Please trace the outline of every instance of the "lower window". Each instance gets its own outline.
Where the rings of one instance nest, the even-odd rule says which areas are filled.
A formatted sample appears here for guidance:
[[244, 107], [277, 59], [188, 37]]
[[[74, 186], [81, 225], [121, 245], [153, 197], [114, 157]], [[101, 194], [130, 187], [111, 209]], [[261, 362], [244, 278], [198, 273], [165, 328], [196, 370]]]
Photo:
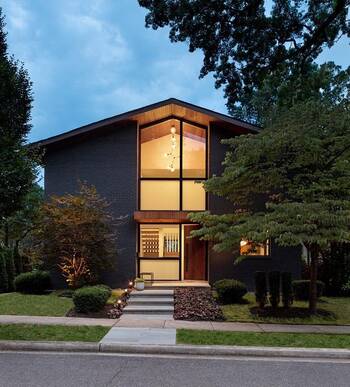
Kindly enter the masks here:
[[270, 254], [269, 249], [269, 240], [268, 240], [264, 243], [258, 243], [244, 239], [240, 241], [240, 255], [257, 256], [267, 256]]

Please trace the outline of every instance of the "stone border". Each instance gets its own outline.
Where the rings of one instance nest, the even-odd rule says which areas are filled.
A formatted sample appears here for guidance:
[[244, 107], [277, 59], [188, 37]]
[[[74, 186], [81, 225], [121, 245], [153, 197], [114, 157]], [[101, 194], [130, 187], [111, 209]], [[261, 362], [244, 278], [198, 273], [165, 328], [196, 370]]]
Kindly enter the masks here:
[[342, 359], [350, 360], [350, 350], [345, 349], [309, 348], [273, 347], [261, 347], [227, 346], [173, 345], [124, 345], [112, 343], [95, 343], [73, 342], [50, 342], [28, 341], [0, 341], [0, 351], [36, 351], [59, 352], [79, 352], [102, 353], [135, 354], [176, 355], [211, 356], [240, 356], [290, 358], [335, 359]]

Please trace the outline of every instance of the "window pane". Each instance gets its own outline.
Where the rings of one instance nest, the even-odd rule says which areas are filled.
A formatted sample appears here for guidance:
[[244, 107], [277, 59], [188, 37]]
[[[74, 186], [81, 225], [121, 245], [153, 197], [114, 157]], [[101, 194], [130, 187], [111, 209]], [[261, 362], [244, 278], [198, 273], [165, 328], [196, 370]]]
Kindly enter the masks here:
[[179, 229], [179, 225], [157, 225], [151, 224], [147, 225], [143, 224], [144, 225], [140, 225], [140, 246], [139, 257], [166, 257], [180, 257]]
[[140, 210], [179, 210], [179, 185], [179, 181], [175, 181], [167, 180], [163, 181], [151, 180], [141, 180], [141, 193]]
[[178, 120], [173, 119], [145, 128], [141, 129], [140, 133], [141, 151], [141, 177], [173, 177], [179, 177], [179, 171], [180, 159], [179, 155], [180, 141], [180, 125]]
[[268, 239], [265, 243], [257, 243], [243, 239], [240, 243], [240, 254], [242, 255], [257, 256], [268, 256], [269, 254], [269, 243]]
[[202, 184], [197, 183], [193, 180], [186, 180], [182, 182], [183, 186], [183, 210], [205, 210], [205, 191]]
[[183, 126], [183, 177], [198, 178], [206, 178], [206, 130], [201, 128], [184, 123]]

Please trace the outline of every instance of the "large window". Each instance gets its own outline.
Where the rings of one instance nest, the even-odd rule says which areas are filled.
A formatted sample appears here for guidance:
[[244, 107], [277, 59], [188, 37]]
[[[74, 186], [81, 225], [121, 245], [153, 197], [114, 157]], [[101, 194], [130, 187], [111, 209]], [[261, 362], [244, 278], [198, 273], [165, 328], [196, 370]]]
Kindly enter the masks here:
[[258, 243], [244, 239], [240, 241], [240, 255], [257, 256], [267, 256], [270, 254], [269, 247], [269, 240], [268, 240], [264, 243]]
[[207, 178], [207, 167], [206, 146], [207, 132], [206, 128], [175, 119], [168, 119], [140, 129], [140, 210], [176, 210], [193, 211], [206, 209], [206, 195], [201, 181]]

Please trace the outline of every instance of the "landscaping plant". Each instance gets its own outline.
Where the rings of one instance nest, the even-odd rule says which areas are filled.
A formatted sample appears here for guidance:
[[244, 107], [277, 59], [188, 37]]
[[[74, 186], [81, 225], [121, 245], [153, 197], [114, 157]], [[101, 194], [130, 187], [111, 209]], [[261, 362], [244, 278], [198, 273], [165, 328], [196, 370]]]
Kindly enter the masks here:
[[16, 276], [16, 268], [15, 266], [13, 253], [12, 249], [7, 248], [3, 250], [3, 254], [6, 262], [6, 267], [8, 283], [8, 291], [12, 293], [15, 289], [14, 284], [14, 280]]
[[280, 272], [278, 271], [272, 271], [268, 273], [269, 285], [269, 298], [271, 305], [273, 309], [277, 309], [278, 306], [280, 301]]
[[7, 292], [8, 290], [8, 279], [6, 263], [6, 258], [0, 249], [0, 292]]
[[214, 283], [214, 287], [217, 293], [219, 302], [223, 304], [227, 304], [238, 303], [242, 302], [243, 296], [247, 293], [247, 289], [244, 283], [233, 279], [224, 279], [218, 281]]
[[49, 272], [45, 271], [36, 270], [34, 271], [20, 274], [16, 277], [14, 282], [16, 291], [23, 293], [34, 294], [42, 294], [51, 288], [51, 280]]
[[289, 272], [282, 272], [281, 277], [282, 302], [284, 307], [284, 308], [288, 308], [292, 305], [293, 301], [293, 295], [292, 278], [292, 274]]
[[260, 309], [263, 309], [265, 305], [267, 302], [267, 284], [266, 273], [261, 271], [256, 271], [254, 275], [255, 283], [255, 293], [256, 301]]
[[80, 313], [98, 312], [105, 306], [110, 294], [109, 290], [100, 286], [87, 286], [76, 290], [73, 295], [73, 301], [76, 311]]
[[74, 253], [73, 257], [63, 257], [61, 261], [58, 265], [59, 268], [68, 285], [72, 289], [76, 289], [90, 282], [91, 278], [91, 273], [87, 265], [86, 259], [84, 257], [78, 256]]
[[[296, 300], [308, 300], [310, 295], [310, 280], [296, 280], [292, 282], [294, 296]], [[317, 281], [317, 298], [321, 297], [323, 293], [325, 285], [322, 281]]]

